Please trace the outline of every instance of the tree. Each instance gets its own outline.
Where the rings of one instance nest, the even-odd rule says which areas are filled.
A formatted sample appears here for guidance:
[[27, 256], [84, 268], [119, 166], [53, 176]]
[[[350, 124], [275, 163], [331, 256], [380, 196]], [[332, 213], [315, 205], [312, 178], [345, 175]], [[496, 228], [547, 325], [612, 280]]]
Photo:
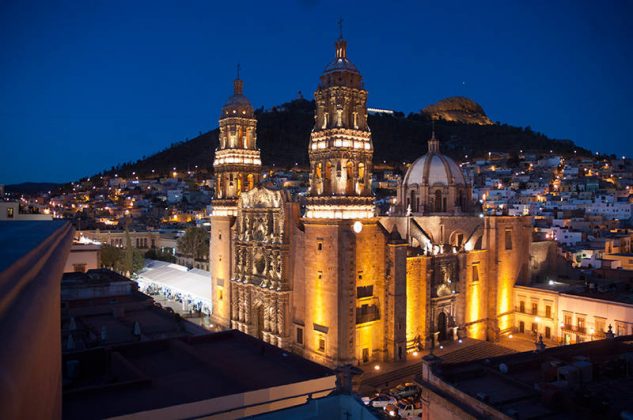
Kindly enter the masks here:
[[202, 259], [207, 255], [209, 247], [209, 233], [204, 228], [194, 227], [189, 227], [181, 238], [178, 239], [177, 246], [178, 251], [185, 256], [197, 259]]
[[120, 249], [110, 245], [104, 244], [101, 248], [101, 266], [107, 268], [115, 270], [118, 264], [118, 260], [120, 259], [120, 253], [121, 255]]

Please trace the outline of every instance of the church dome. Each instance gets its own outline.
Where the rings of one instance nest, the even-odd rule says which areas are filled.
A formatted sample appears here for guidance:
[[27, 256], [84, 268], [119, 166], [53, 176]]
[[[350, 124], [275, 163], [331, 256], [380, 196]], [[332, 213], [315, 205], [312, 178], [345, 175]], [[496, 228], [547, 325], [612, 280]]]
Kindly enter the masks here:
[[439, 142], [434, 135], [429, 142], [429, 152], [416, 160], [409, 168], [403, 180], [404, 185], [443, 185], [447, 186], [452, 185], [466, 185], [466, 181], [460, 168], [454, 160], [449, 157], [444, 155], [439, 152]]
[[234, 82], [234, 93], [226, 102], [222, 108], [222, 113], [221, 117], [242, 116], [253, 117], [254, 113], [253, 107], [247, 97], [243, 95], [243, 81], [238, 78]]

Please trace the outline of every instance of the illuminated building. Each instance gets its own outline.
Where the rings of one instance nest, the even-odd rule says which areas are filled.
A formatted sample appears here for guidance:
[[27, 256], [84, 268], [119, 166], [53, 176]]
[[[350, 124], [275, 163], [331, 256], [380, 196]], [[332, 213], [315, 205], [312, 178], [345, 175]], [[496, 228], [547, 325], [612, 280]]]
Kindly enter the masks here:
[[215, 321], [222, 325], [230, 326], [230, 283], [231, 278], [233, 249], [232, 243], [235, 219], [238, 213], [237, 201], [241, 194], [254, 188], [260, 182], [261, 168], [260, 152], [256, 145], [256, 120], [253, 109], [249, 101], [243, 94], [243, 82], [239, 77], [239, 69], [234, 85], [234, 92], [222, 108], [219, 124], [219, 145], [215, 152], [214, 167], [216, 182], [214, 199], [212, 203], [211, 220], [210, 258], [213, 293], [212, 300]]
[[[225, 177], [218, 183], [212, 218], [211, 254], [214, 319], [222, 326], [234, 328], [328, 366], [403, 360], [416, 350], [465, 336], [493, 340], [512, 331], [514, 324], [513, 286], [520, 277], [528, 274], [531, 237], [530, 217], [488, 216], [472, 213], [472, 189], [455, 161], [440, 153], [440, 143], [434, 134], [428, 142], [428, 153], [413, 163], [398, 188], [398, 199], [388, 216], [377, 216], [371, 187], [373, 146], [367, 119], [367, 95], [360, 73], [347, 56], [345, 39], [338, 37], [334, 60], [325, 68], [315, 93], [316, 115], [308, 149], [310, 161], [310, 182], [304, 215], [288, 190], [240, 184], [241, 188], [228, 189]], [[233, 179], [244, 179], [245, 172], [233, 172]], [[215, 167], [223, 164], [217, 151]]]

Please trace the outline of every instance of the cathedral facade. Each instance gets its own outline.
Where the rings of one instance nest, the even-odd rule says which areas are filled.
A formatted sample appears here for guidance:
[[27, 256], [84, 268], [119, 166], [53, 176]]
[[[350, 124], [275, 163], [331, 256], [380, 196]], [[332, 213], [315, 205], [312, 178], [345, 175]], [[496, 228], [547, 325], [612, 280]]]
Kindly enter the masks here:
[[371, 188], [373, 145], [367, 121], [366, 93], [360, 73], [347, 57], [347, 44], [341, 36], [336, 42], [335, 57], [322, 74], [315, 94], [316, 114], [308, 151], [310, 162], [310, 183], [303, 214], [298, 199], [285, 190], [260, 184], [261, 164], [256, 143], [256, 122], [252, 107], [242, 91], [242, 80], [235, 80], [234, 94], [224, 105], [220, 119], [220, 145], [215, 152], [216, 194], [212, 204], [210, 257], [214, 321], [225, 327], [237, 329], [321, 363], [331, 366], [407, 359], [410, 352], [466, 336], [493, 341], [510, 332], [514, 324], [513, 285], [528, 272], [531, 220], [527, 217], [487, 216], [473, 213], [472, 191], [458, 164], [440, 152], [440, 141], [433, 135], [428, 142], [428, 152], [413, 163], [399, 185], [397, 200], [387, 216], [377, 215]]

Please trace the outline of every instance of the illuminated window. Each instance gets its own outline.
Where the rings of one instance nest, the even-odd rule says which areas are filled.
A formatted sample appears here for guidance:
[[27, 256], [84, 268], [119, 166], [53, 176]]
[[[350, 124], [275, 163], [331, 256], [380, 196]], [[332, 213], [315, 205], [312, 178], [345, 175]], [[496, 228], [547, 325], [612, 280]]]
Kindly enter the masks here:
[[596, 333], [600, 334], [604, 333], [605, 329], [605, 319], [603, 318], [595, 318], [595, 327], [594, 329]]
[[296, 332], [296, 340], [297, 344], [303, 345], [303, 328], [299, 327], [297, 327]]
[[318, 342], [318, 351], [321, 352], [325, 352], [325, 347], [326, 343], [325, 342], [325, 338], [321, 337], [319, 337]]
[[14, 218], [14, 208], [10, 207], [8, 208], [7, 209], [7, 218]]
[[538, 303], [533, 302], [532, 305], [532, 313], [533, 315], [537, 315], [538, 313]]
[[552, 309], [550, 305], [546, 305], [546, 309], [545, 314], [547, 318], [552, 318]]
[[521, 299], [519, 306], [519, 312], [524, 313], [525, 313], [525, 302], [522, 300]]
[[551, 329], [548, 325], [548, 327], [545, 327], [545, 338], [550, 339], [551, 337]]

